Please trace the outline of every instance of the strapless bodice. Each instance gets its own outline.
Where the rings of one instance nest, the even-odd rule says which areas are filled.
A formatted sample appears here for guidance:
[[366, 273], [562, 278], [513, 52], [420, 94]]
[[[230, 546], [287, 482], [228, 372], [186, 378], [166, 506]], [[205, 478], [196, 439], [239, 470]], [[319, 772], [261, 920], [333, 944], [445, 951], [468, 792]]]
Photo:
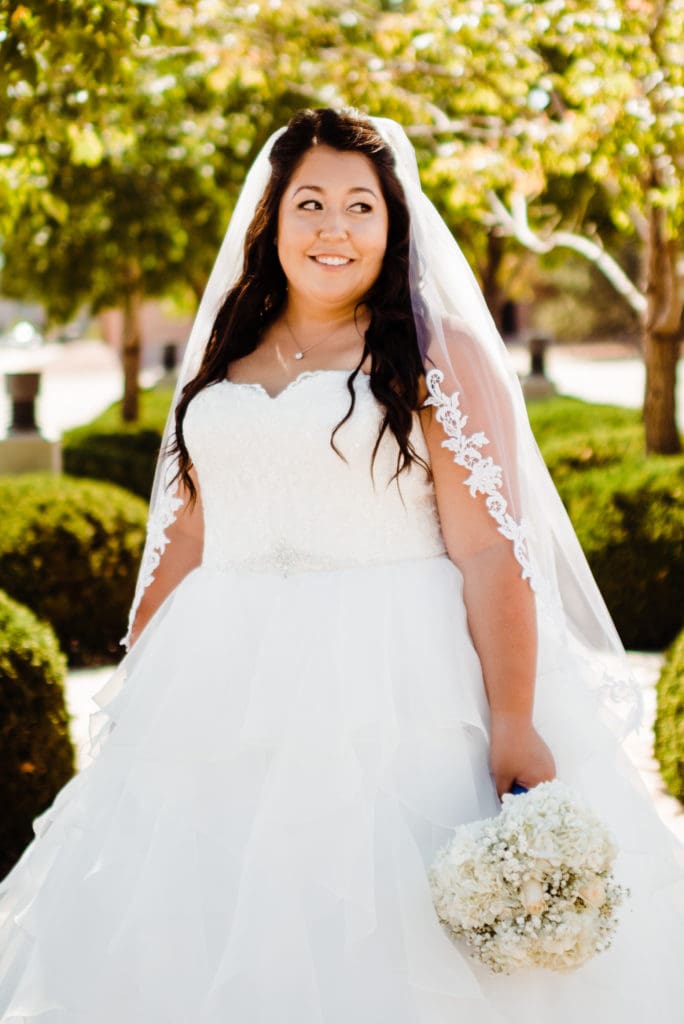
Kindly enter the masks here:
[[[348, 371], [323, 370], [304, 372], [273, 398], [260, 385], [222, 381], [205, 388], [189, 404], [184, 423], [185, 440], [199, 479], [205, 530], [203, 565], [213, 568], [237, 567], [249, 570], [286, 573], [340, 568], [444, 555], [433, 487], [423, 467], [414, 465], [392, 482], [398, 449], [393, 434], [387, 429], [380, 444], [371, 476], [371, 460], [383, 410], [373, 395], [368, 375], [359, 374], [354, 385], [356, 404], [350, 419], [337, 431], [334, 442], [344, 459], [330, 447], [331, 432], [349, 409]], [[411, 438], [415, 450], [428, 462], [425, 440], [416, 413]]]

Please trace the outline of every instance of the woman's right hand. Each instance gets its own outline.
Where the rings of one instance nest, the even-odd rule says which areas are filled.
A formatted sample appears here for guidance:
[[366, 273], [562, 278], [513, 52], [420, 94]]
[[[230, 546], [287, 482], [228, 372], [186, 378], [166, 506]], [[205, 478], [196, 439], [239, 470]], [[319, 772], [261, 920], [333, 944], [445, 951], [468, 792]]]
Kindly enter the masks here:
[[492, 715], [490, 731], [490, 768], [499, 798], [510, 791], [515, 783], [529, 790], [541, 782], [553, 780], [556, 774], [555, 762], [550, 749], [534, 727], [529, 717], [500, 713]]

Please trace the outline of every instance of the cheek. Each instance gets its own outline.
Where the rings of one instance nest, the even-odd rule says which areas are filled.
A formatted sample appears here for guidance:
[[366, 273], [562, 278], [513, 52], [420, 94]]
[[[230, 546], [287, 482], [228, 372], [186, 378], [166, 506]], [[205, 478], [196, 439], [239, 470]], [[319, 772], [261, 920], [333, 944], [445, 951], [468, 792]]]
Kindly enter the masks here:
[[381, 264], [384, 258], [387, 246], [387, 234], [386, 230], [376, 230], [368, 240], [368, 248], [377, 262]]

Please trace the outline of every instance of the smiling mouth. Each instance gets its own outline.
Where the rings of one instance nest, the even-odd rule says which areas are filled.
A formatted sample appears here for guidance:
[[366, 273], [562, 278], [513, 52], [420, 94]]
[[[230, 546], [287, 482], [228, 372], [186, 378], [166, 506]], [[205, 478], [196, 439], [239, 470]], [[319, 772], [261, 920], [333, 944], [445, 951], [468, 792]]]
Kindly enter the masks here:
[[344, 266], [353, 262], [351, 258], [339, 256], [327, 255], [322, 255], [320, 256], [311, 256], [310, 258], [315, 262], [321, 265], [328, 266]]

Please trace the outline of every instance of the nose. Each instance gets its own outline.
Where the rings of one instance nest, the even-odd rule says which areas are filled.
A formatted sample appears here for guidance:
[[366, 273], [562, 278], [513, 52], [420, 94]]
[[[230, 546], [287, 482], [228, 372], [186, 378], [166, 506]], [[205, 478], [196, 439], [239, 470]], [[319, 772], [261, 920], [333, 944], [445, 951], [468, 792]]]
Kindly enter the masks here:
[[327, 208], [323, 221], [320, 225], [319, 230], [319, 236], [323, 239], [328, 239], [345, 238], [348, 234], [346, 226], [343, 220], [342, 212], [336, 209]]

